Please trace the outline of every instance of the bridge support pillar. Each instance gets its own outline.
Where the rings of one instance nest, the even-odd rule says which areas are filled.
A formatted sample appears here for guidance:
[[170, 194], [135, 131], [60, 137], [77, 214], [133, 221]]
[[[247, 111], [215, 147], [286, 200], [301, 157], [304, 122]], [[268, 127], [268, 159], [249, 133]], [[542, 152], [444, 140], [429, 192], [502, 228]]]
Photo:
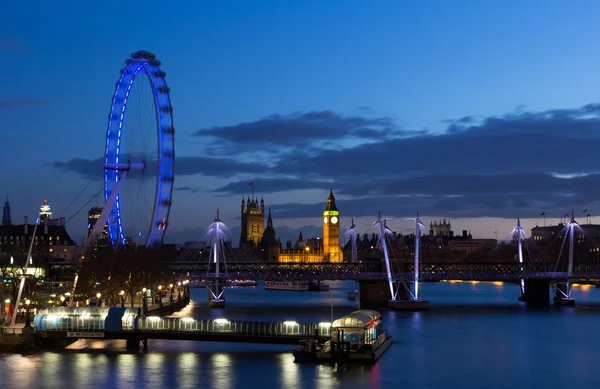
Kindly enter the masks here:
[[211, 281], [207, 281], [206, 286], [207, 291], [208, 295], [208, 301], [209, 307], [216, 308], [221, 308], [225, 307], [225, 298], [224, 291], [226, 280], [217, 280]]
[[555, 286], [554, 305], [571, 306], [575, 306], [575, 300], [570, 297], [570, 284], [566, 281], [561, 282], [556, 282]]
[[549, 280], [531, 279], [524, 279], [524, 290], [523, 295], [519, 296], [519, 300], [527, 303], [531, 305], [550, 305], [550, 291], [549, 293], [550, 284]]
[[415, 300], [410, 292], [410, 284], [402, 282], [395, 286], [397, 289], [397, 293], [396, 300], [390, 301], [388, 303], [388, 308], [395, 310], [412, 311], [418, 311], [427, 310], [429, 307], [429, 302], [425, 300]]
[[360, 291], [359, 294], [361, 307], [374, 308], [385, 308], [388, 306], [388, 302], [391, 298], [388, 282], [379, 280], [375, 281], [371, 280], [362, 280], [358, 282]]
[[138, 351], [139, 350], [139, 346], [140, 340], [136, 335], [132, 335], [126, 339], [126, 350], [132, 352]]

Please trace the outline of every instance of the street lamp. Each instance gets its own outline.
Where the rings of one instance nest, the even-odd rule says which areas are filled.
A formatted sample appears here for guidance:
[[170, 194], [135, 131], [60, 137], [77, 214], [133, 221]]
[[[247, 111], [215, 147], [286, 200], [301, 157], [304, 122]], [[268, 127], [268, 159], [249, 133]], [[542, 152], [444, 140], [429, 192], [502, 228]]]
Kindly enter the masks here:
[[120, 291], [121, 301], [121, 307], [125, 307], [124, 306], [125, 298], [124, 300], [125, 291], [123, 290]]
[[26, 306], [26, 318], [25, 327], [31, 327], [29, 311], [29, 307], [31, 302], [28, 298], [25, 302]]
[[65, 297], [64, 295], [60, 297], [61, 305], [61, 306], [65, 306]]
[[101, 302], [100, 297], [101, 299], [101, 294], [99, 291], [96, 295], [97, 299], [97, 306], [99, 307], [101, 306]]

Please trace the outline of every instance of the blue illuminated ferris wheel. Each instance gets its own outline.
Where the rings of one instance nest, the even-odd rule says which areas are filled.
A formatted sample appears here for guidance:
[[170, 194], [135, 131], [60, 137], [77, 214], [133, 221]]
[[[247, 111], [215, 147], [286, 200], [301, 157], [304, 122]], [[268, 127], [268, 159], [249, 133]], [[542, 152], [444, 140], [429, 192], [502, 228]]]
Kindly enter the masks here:
[[106, 138], [104, 183], [105, 187], [105, 208], [110, 211], [107, 216], [108, 232], [109, 238], [114, 248], [131, 244], [143, 245], [147, 247], [157, 247], [161, 245], [167, 228], [172, 198], [174, 175], [174, 131], [169, 90], [165, 81], [165, 74], [160, 68], [160, 63], [153, 54], [145, 51], [139, 51], [132, 54], [130, 59], [126, 59], [126, 66], [121, 72], [112, 101]]

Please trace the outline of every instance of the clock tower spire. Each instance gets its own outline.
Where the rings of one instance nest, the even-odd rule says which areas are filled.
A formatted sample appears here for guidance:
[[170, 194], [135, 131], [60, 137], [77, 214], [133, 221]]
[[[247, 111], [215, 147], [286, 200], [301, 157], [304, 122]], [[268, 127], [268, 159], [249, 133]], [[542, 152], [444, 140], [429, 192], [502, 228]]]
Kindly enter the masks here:
[[332, 262], [342, 262], [340, 243], [339, 226], [340, 222], [339, 218], [340, 216], [336, 204], [332, 189], [331, 187], [329, 196], [327, 200], [327, 205], [323, 213], [323, 248], [325, 257], [325, 261]]

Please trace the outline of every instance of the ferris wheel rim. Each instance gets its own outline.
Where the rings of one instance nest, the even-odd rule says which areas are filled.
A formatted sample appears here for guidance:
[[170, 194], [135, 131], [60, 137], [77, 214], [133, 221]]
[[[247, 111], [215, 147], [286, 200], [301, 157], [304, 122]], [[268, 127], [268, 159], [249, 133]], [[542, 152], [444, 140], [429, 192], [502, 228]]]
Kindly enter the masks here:
[[[152, 216], [150, 221], [149, 230], [144, 242], [145, 247], [155, 247], [161, 245], [166, 232], [171, 207], [174, 176], [174, 133], [171, 101], [168, 88], [165, 79], [165, 74], [160, 68], [160, 61], [156, 60], [154, 54], [144, 51], [139, 51], [132, 54], [126, 61], [127, 66], [122, 70], [113, 96], [109, 117], [105, 151], [105, 168], [104, 181], [105, 201], [107, 201], [120, 178], [119, 170], [108, 166], [123, 164], [120, 158], [120, 151], [124, 120], [126, 116], [129, 93], [134, 82], [138, 76], [143, 75], [147, 76], [152, 90], [154, 107], [156, 118], [157, 149], [156, 156], [157, 168], [156, 187], [154, 193]], [[125, 246], [125, 239], [118, 195], [108, 217], [108, 236], [113, 247]]]

